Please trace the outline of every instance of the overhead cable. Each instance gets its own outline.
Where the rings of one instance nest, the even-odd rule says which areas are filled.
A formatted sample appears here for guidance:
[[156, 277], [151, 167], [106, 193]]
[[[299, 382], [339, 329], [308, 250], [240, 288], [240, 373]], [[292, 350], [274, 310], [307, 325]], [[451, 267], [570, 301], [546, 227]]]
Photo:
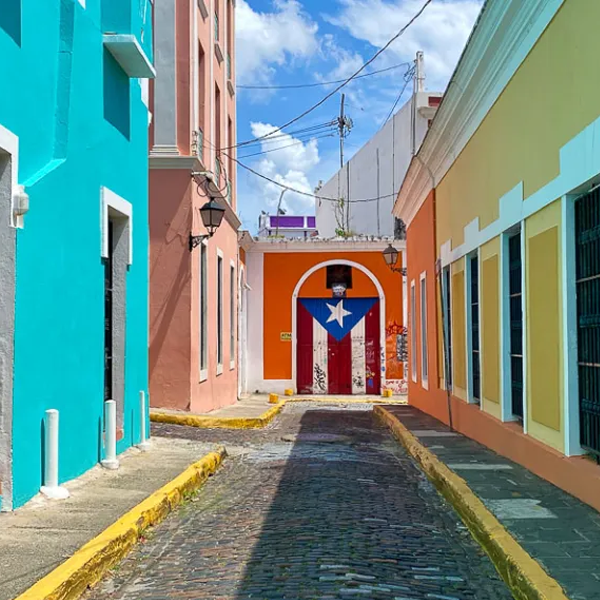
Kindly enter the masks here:
[[[237, 88], [241, 89], [260, 90], [272, 90], [295, 89], [318, 87], [336, 84], [344, 82], [344, 79], [322, 82], [317, 82], [305, 84], [275, 85], [237, 85]], [[404, 62], [382, 69], [374, 71], [354, 77], [354, 79], [360, 79], [391, 71], [409, 65], [411, 62]]]
[[421, 8], [410, 20], [407, 24], [403, 27], [379, 50], [353, 74], [341, 83], [319, 101], [303, 112], [289, 121], [278, 127], [269, 133], [244, 142], [239, 143], [234, 146], [223, 148], [227, 150], [234, 147], [241, 147], [269, 137], [271, 135], [288, 127], [308, 115], [322, 105], [328, 100], [359, 75], [363, 70], [377, 59], [381, 54], [387, 50], [392, 43], [402, 36], [405, 31], [417, 20], [432, 1], [433, 0], [426, 0]]

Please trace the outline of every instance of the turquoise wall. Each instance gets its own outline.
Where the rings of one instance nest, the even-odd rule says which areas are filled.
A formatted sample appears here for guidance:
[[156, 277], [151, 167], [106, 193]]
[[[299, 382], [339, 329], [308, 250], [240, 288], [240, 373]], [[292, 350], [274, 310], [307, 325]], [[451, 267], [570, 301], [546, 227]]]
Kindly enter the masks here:
[[146, 0], [88, 0], [84, 9], [77, 0], [3, 0], [0, 21], [0, 123], [19, 137], [19, 183], [24, 184], [30, 197], [30, 210], [17, 237], [13, 439], [13, 505], [17, 508], [38, 492], [42, 479], [42, 431], [45, 410], [52, 408], [60, 410], [60, 480], [75, 478], [102, 459], [104, 352], [104, 270], [101, 258], [100, 191], [103, 185], [133, 204], [133, 262], [127, 273], [124, 439], [119, 442], [119, 452], [140, 440], [138, 392], [147, 390], [148, 304], [147, 154], [148, 116], [138, 80], [128, 80], [119, 66], [104, 49], [102, 42], [104, 10], [128, 6], [131, 32], [137, 35], [151, 58], [151, 4]]

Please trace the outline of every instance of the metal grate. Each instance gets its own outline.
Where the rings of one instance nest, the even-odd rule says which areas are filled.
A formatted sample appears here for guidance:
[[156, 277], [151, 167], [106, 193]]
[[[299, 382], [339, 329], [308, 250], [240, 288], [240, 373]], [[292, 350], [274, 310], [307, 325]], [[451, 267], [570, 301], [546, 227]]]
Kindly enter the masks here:
[[578, 362], [580, 417], [580, 434], [582, 447], [600, 456], [600, 190], [595, 190], [575, 201], [576, 275], [578, 331]]
[[520, 233], [509, 238], [508, 242], [509, 258], [509, 288], [510, 310], [510, 347], [511, 369], [511, 398], [513, 415], [523, 419], [523, 335], [522, 294], [522, 272], [521, 237]]
[[113, 296], [114, 292], [113, 281], [114, 243], [113, 221], [109, 219], [108, 224], [108, 255], [104, 260], [104, 281], [105, 285], [104, 306], [105, 310], [104, 317], [104, 400], [108, 400], [113, 399]]
[[472, 393], [474, 398], [480, 400], [480, 372], [479, 317], [479, 284], [478, 255], [470, 257], [470, 264], [471, 278], [470, 276], [471, 290], [470, 302], [471, 308], [471, 336], [472, 358]]
[[444, 301], [445, 305], [443, 309], [445, 311], [447, 323], [447, 349], [448, 355], [447, 359], [448, 371], [445, 375], [447, 379], [447, 384], [450, 389], [452, 388], [452, 337], [451, 333], [452, 329], [451, 327], [452, 323], [451, 310], [451, 289], [450, 268], [446, 267], [443, 274], [444, 280]]

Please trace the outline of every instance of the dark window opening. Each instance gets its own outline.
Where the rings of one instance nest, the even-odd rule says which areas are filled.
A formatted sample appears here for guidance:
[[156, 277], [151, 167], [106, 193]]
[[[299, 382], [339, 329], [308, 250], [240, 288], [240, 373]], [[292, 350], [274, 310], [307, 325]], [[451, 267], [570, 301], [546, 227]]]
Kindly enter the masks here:
[[470, 281], [471, 331], [471, 348], [472, 354], [471, 358], [472, 376], [471, 382], [473, 399], [479, 400], [481, 391], [480, 374], [480, 355], [479, 332], [480, 325], [479, 320], [479, 285], [478, 256], [476, 255], [471, 257], [469, 261], [471, 274]]
[[575, 236], [577, 313], [578, 335], [578, 376], [580, 423], [580, 439], [582, 447], [600, 457], [600, 235], [600, 190], [596, 189], [575, 202]]
[[113, 231], [114, 231], [113, 220], [108, 220], [108, 257], [104, 259], [104, 284], [105, 288], [104, 303], [105, 312], [104, 321], [104, 401], [113, 399], [113, 294], [114, 290], [113, 281], [114, 243]]
[[510, 344], [511, 394], [512, 414], [522, 419], [524, 414], [523, 407], [523, 327], [522, 304], [522, 272], [521, 237], [520, 233], [509, 238], [508, 242], [509, 258], [509, 293], [510, 315]]
[[326, 285], [327, 289], [331, 289], [335, 285], [343, 284], [348, 289], [352, 289], [352, 267], [345, 265], [331, 265], [327, 266]]
[[451, 324], [451, 290], [450, 286], [451, 282], [450, 273], [450, 268], [448, 267], [444, 269], [443, 277], [444, 297], [444, 305], [443, 310], [445, 315], [446, 325], [446, 331], [442, 333], [446, 338], [444, 343], [446, 348], [447, 354], [445, 361], [445, 373], [448, 388], [452, 388], [452, 347]]

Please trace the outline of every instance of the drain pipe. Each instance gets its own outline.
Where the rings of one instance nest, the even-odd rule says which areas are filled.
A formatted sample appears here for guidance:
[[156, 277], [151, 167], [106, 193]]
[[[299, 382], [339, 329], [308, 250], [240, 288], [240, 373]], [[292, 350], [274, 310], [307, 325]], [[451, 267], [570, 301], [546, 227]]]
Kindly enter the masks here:
[[113, 400], [107, 400], [104, 405], [105, 427], [105, 459], [101, 461], [102, 466], [108, 469], [114, 470], [119, 468], [119, 462], [116, 456], [116, 402]]
[[140, 417], [141, 421], [140, 426], [140, 442], [137, 446], [141, 451], [145, 451], [149, 450], [150, 446], [150, 442], [147, 438], [147, 410], [146, 395], [144, 391], [140, 391], [139, 395], [140, 397]]
[[65, 499], [70, 496], [69, 492], [66, 488], [59, 486], [59, 474], [58, 470], [59, 464], [59, 411], [54, 409], [48, 409], [45, 414], [45, 429], [44, 427], [45, 445], [44, 484], [40, 489], [40, 493], [51, 499]]

